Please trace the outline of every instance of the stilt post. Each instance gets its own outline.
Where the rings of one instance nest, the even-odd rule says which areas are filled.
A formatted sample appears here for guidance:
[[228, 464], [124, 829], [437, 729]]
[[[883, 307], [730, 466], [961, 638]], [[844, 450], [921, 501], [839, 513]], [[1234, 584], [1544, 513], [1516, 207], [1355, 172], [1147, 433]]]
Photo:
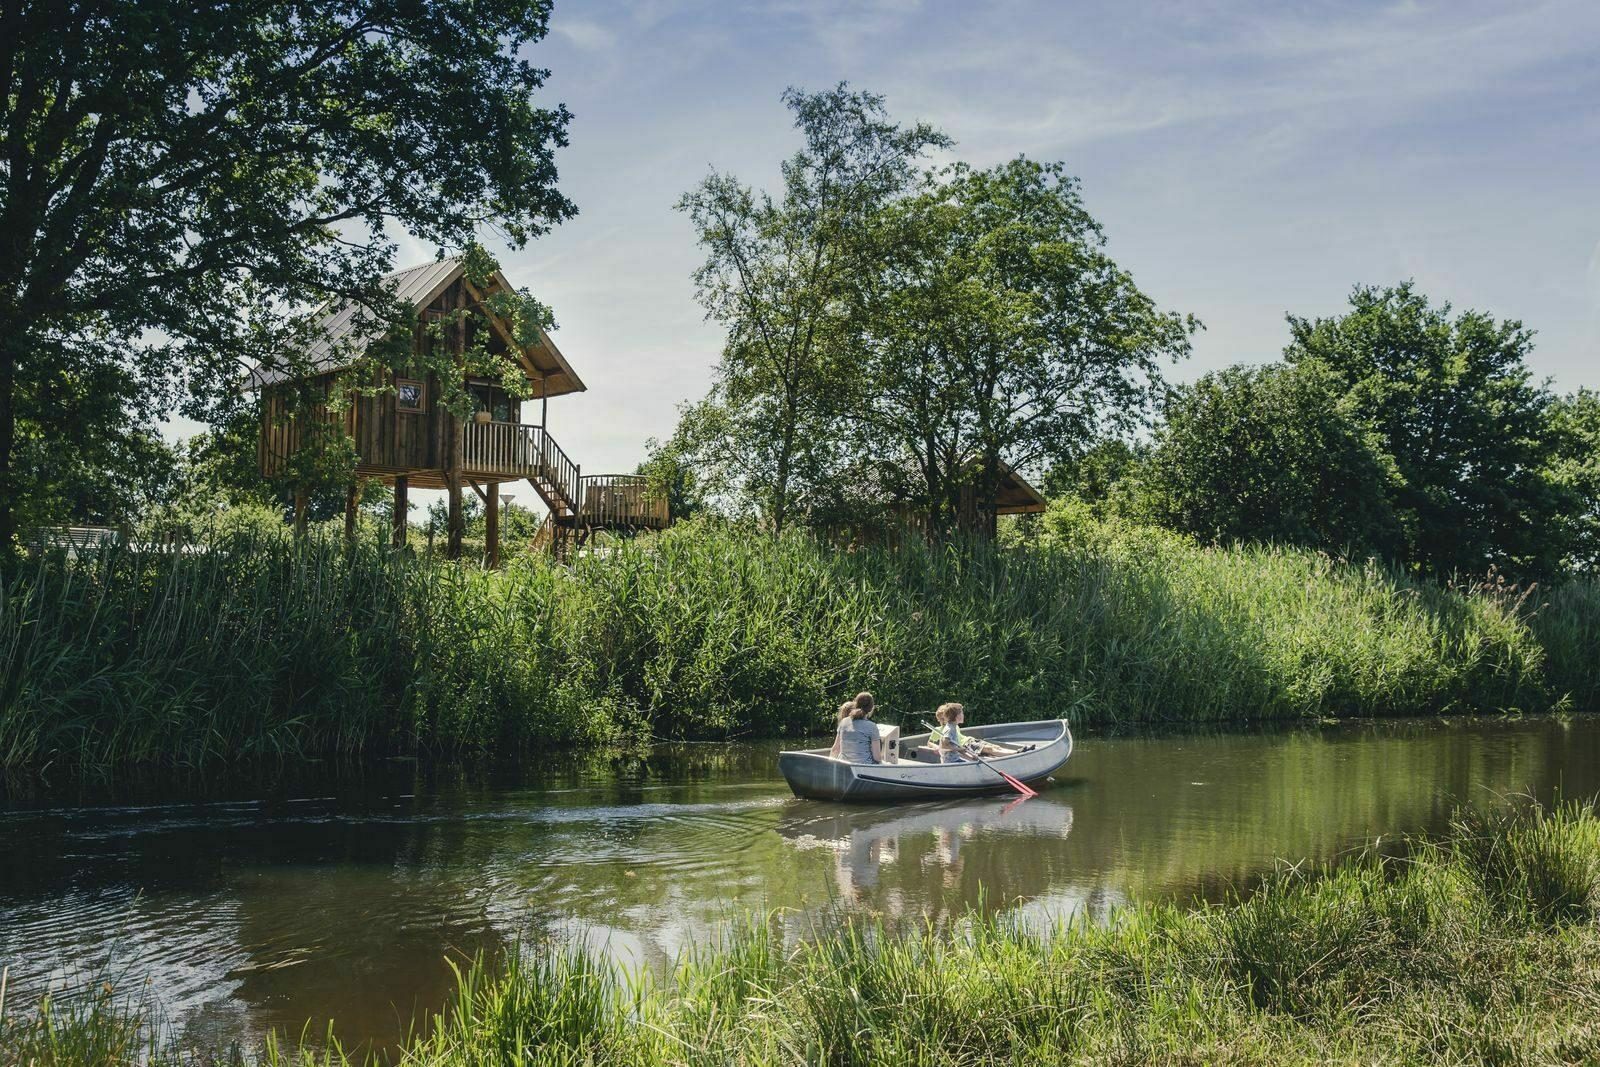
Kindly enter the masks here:
[[357, 508], [359, 496], [359, 483], [352, 483], [347, 489], [344, 519], [344, 535], [347, 545], [354, 545], [356, 539], [357, 519]]
[[500, 502], [497, 494], [498, 483], [490, 482], [485, 484], [485, 527], [487, 564], [490, 569], [497, 569], [500, 565]]
[[408, 525], [408, 502], [407, 498], [408, 480], [406, 476], [400, 475], [394, 479], [394, 488], [392, 522], [392, 545], [396, 548], [402, 548], [406, 545]]
[[462, 429], [459, 420], [452, 415], [450, 421], [451, 452], [445, 478], [448, 503], [446, 557], [452, 561], [461, 557], [464, 528], [463, 501], [462, 497], [463, 487], [461, 469]]

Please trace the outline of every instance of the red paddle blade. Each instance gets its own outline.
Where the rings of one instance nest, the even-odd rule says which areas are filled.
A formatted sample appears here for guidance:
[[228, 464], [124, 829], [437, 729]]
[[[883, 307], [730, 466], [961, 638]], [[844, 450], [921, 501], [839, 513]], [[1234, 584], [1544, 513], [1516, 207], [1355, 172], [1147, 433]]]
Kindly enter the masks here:
[[999, 771], [998, 768], [995, 768], [1007, 782], [1011, 786], [1025, 797], [1036, 797], [1038, 793], [1019, 780], [1003, 771]]

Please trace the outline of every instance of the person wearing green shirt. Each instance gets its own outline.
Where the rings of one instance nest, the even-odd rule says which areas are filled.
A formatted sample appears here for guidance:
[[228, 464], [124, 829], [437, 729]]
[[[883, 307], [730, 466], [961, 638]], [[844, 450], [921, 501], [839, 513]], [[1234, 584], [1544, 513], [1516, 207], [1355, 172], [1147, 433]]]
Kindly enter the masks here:
[[941, 725], [931, 735], [936, 739], [941, 763], [953, 763], [970, 761], [974, 757], [992, 757], [1012, 754], [1020, 750], [1009, 746], [997, 745], [966, 736], [959, 728], [964, 719], [964, 705], [952, 702], [941, 705], [936, 712], [936, 718]]

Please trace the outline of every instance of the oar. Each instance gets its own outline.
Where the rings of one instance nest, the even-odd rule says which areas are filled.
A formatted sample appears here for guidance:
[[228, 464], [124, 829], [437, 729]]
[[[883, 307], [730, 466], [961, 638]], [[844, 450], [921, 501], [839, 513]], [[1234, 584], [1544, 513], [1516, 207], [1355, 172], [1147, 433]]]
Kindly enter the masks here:
[[[1037, 797], [1037, 793], [1023, 782], [997, 767], [976, 753], [969, 752], [965, 754], [971, 759], [985, 766], [996, 773], [1009, 785], [1025, 798]], [[931, 736], [934, 729], [924, 721], [923, 725], [928, 728]]]

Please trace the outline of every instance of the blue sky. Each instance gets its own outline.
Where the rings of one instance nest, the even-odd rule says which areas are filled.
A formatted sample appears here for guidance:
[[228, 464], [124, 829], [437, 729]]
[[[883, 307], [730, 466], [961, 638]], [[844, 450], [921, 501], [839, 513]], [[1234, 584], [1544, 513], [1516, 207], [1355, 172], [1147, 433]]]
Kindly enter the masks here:
[[[649, 437], [670, 434], [679, 402], [702, 395], [722, 340], [694, 303], [689, 275], [700, 259], [689, 225], [671, 205], [712, 167], [767, 186], [796, 142], [778, 95], [787, 85], [820, 88], [842, 80], [885, 95], [892, 115], [935, 123], [958, 141], [953, 156], [983, 165], [1021, 154], [1066, 162], [1108, 233], [1111, 253], [1162, 306], [1197, 315], [1206, 325], [1178, 379], [1229, 364], [1276, 359], [1287, 337], [1283, 314], [1336, 314], [1353, 285], [1414, 279], [1431, 297], [1521, 320], [1538, 331], [1534, 368], [1561, 389], [1600, 385], [1600, 6], [1594, 1], [1350, 3], [942, 3], [908, 0], [717, 3], [692, 0], [558, 0], [550, 36], [528, 54], [551, 72], [547, 99], [564, 101], [575, 114], [560, 180], [581, 216], [505, 261], [506, 273], [556, 308], [558, 343], [589, 386], [588, 394], [551, 402], [550, 429], [589, 473], [631, 470]], [[406, 248], [402, 260], [431, 259], [432, 249]]]

